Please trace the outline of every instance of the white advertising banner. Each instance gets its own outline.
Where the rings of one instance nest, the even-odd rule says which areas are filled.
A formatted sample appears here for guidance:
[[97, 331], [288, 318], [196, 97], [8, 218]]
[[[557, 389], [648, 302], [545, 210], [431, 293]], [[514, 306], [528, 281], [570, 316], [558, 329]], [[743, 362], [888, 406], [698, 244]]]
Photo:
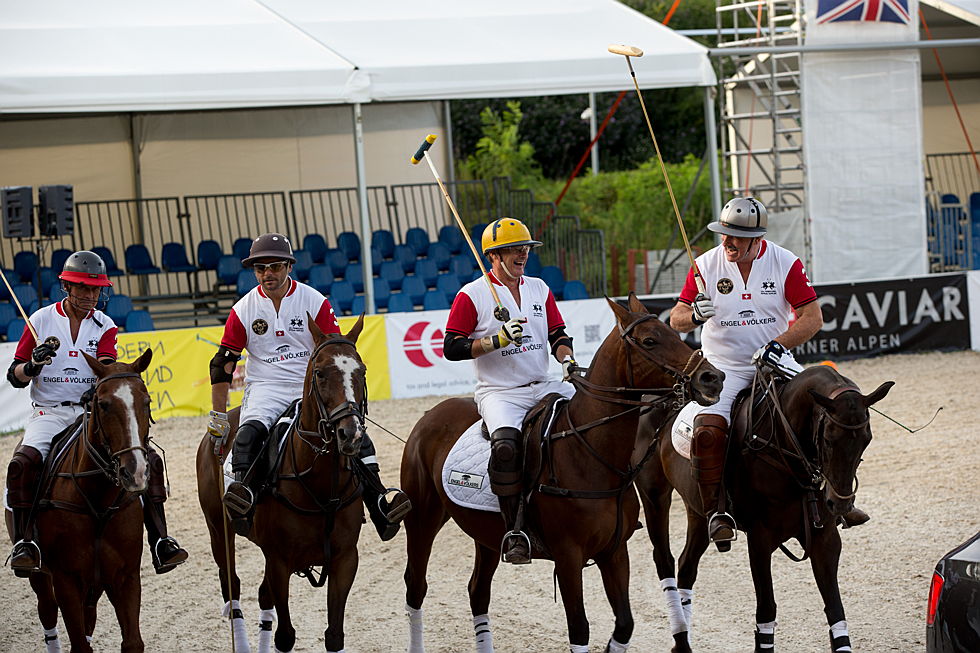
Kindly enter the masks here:
[[[802, 112], [808, 213], [811, 239], [811, 263], [808, 270], [812, 280], [821, 283], [926, 274], [927, 266], [919, 50], [905, 50], [809, 53], [802, 56]], [[880, 2], [841, 0], [808, 0], [806, 44], [835, 44], [912, 41], [917, 39], [918, 0], [884, 0]]]
[[32, 405], [28, 388], [16, 389], [6, 380], [6, 370], [13, 360], [17, 345], [16, 341], [0, 343], [0, 364], [3, 370], [3, 376], [0, 380], [0, 403], [3, 407], [2, 416], [0, 416], [0, 433], [4, 433], [23, 429], [32, 411]]
[[[476, 383], [472, 361], [446, 361], [442, 349], [448, 310], [389, 314], [385, 316], [392, 398], [403, 398], [433, 395], [459, 395], [472, 393]], [[573, 339], [576, 361], [583, 366], [589, 365], [596, 351], [615, 324], [613, 314], [605, 299], [590, 299], [557, 303], [566, 323], [566, 331]], [[552, 359], [551, 374], [557, 380], [561, 375], [560, 365]]]

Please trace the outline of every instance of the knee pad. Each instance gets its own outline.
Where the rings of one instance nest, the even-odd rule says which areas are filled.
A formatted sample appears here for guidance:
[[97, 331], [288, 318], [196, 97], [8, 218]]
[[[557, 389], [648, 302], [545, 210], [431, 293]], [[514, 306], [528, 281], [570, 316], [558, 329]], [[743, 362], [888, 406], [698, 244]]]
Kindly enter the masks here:
[[261, 445], [269, 434], [268, 428], [259, 421], [249, 420], [238, 427], [234, 444], [236, 449], [240, 447], [244, 450], [249, 451]]
[[692, 439], [692, 456], [701, 456], [712, 452], [723, 446], [727, 437], [728, 429], [727, 421], [721, 415], [707, 414], [701, 414], [695, 417], [693, 425], [694, 429]]
[[491, 471], [512, 472], [516, 470], [518, 465], [520, 454], [519, 446], [521, 433], [516, 429], [509, 427], [503, 427], [494, 431], [491, 437]]
[[8, 495], [8, 501], [11, 508], [30, 508], [33, 502], [37, 482], [40, 475], [43, 463], [43, 459], [39, 451], [29, 446], [19, 446], [8, 465], [7, 479]]
[[147, 464], [149, 473], [146, 497], [151, 503], [163, 503], [167, 497], [165, 482], [164, 463], [162, 458], [153, 448], [147, 448]]

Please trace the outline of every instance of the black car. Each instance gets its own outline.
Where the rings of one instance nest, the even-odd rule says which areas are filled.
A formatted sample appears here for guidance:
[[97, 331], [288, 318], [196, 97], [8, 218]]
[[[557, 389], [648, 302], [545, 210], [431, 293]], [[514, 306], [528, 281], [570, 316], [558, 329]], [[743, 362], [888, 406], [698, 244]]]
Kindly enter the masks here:
[[926, 645], [927, 653], [963, 653], [980, 651], [980, 531], [968, 540], [944, 556], [937, 565], [933, 575], [928, 597]]

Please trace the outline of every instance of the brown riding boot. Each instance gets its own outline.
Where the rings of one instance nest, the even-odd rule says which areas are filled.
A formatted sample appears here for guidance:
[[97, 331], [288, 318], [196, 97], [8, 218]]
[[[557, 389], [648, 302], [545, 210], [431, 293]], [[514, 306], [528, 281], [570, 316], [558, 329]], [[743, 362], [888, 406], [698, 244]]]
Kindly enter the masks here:
[[163, 460], [155, 450], [149, 448], [148, 453], [149, 479], [147, 491], [143, 498], [143, 514], [152, 563], [157, 574], [167, 573], [187, 560], [188, 552], [179, 546], [176, 540], [168, 535], [164, 506], [167, 495], [164, 474]]
[[523, 520], [519, 520], [521, 492], [521, 433], [518, 429], [510, 427], [500, 427], [491, 434], [491, 453], [488, 468], [491, 488], [498, 498], [502, 516], [507, 530], [501, 544], [501, 560], [513, 564], [529, 564], [531, 560], [531, 545], [527, 534], [520, 530]]
[[529, 536], [516, 527], [521, 498], [520, 494], [506, 496], [498, 496], [498, 499], [507, 530], [501, 545], [502, 561], [511, 564], [531, 564], [531, 546]]
[[43, 459], [39, 451], [29, 446], [20, 445], [8, 466], [7, 483], [7, 499], [13, 514], [13, 531], [11, 535], [15, 543], [10, 556], [10, 565], [16, 576], [25, 577], [41, 570], [41, 553], [39, 547], [32, 539], [32, 524], [30, 520], [43, 463]]
[[703, 512], [708, 519], [708, 534], [710, 541], [715, 542], [720, 552], [730, 550], [730, 542], [736, 538], [736, 525], [734, 519], [725, 510], [726, 503], [722, 485], [727, 439], [727, 422], [722, 416], [711, 414], [699, 414], [694, 421], [691, 463], [702, 501]]
[[844, 529], [861, 525], [872, 519], [867, 513], [853, 505], [851, 510], [841, 516], [840, 520]]

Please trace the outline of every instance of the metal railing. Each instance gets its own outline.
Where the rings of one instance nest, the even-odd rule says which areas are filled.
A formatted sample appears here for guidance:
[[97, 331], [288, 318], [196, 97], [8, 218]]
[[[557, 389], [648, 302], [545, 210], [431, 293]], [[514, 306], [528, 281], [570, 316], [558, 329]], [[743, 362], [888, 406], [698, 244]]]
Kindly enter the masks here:
[[[401, 238], [410, 226], [425, 228], [432, 238], [436, 238], [441, 227], [448, 224], [456, 224], [453, 216], [436, 182], [424, 183], [392, 185], [391, 192], [396, 226]], [[446, 188], [464, 223], [468, 228], [475, 224], [488, 222], [493, 215], [491, 208], [491, 197], [487, 183], [482, 180], [463, 180], [465, 181], [445, 182]]]
[[[336, 246], [337, 236], [344, 231], [361, 232], [361, 212], [356, 187], [292, 191], [288, 194], [295, 226], [292, 235], [295, 247], [300, 247], [307, 234], [321, 234], [330, 247]], [[387, 186], [371, 186], [367, 188], [368, 204], [368, 212], [371, 217], [372, 230], [384, 229], [391, 230], [397, 242], [401, 242], [403, 231], [399, 230], [393, 218], [393, 206]]]
[[926, 155], [925, 166], [927, 191], [934, 191], [941, 194], [951, 194], [956, 196], [959, 201], [968, 202], [972, 194], [980, 191], [980, 173], [977, 169], [974, 156], [980, 157], [980, 153], [962, 152], [958, 153], [947, 153]]

